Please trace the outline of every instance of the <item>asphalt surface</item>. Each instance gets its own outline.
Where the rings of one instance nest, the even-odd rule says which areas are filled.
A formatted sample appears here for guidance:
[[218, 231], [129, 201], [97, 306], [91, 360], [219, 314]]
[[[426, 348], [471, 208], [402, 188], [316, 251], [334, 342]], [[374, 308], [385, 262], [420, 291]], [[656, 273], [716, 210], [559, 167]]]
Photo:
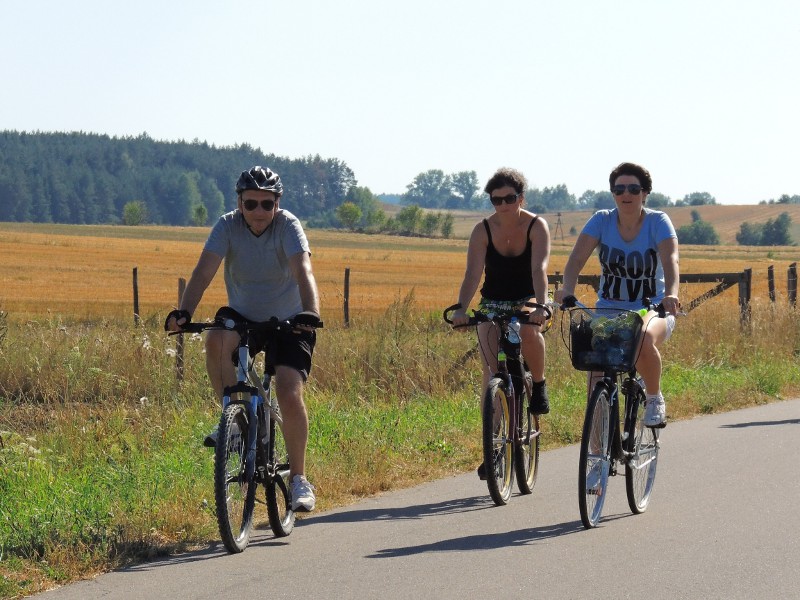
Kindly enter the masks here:
[[438, 600], [500, 597], [511, 594], [552, 600], [602, 597], [664, 599], [800, 598], [800, 530], [798, 452], [800, 437], [800, 399], [671, 423], [663, 432], [656, 484], [648, 511], [632, 516], [627, 505], [623, 475], [611, 479], [601, 526], [587, 532], [581, 524], [577, 502], [577, 445], [541, 454], [539, 479], [532, 496], [513, 495], [507, 507], [494, 507], [483, 482], [469, 473], [369, 499], [348, 507], [310, 515], [298, 523], [290, 537], [276, 540], [267, 529], [260, 530], [244, 553], [232, 557], [219, 543], [210, 548], [120, 570], [39, 595], [43, 600], [188, 598], [195, 599], [241, 598], [366, 599], [434, 598]]

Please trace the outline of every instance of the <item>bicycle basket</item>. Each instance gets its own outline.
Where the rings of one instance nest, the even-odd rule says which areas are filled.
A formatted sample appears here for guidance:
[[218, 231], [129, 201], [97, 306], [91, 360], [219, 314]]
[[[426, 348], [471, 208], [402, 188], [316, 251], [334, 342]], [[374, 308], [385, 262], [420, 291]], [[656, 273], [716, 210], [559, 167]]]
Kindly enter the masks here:
[[597, 308], [592, 309], [572, 308], [569, 312], [569, 332], [568, 347], [573, 368], [583, 371], [607, 371], [626, 372], [631, 370], [635, 364], [638, 344], [643, 324], [641, 316], [634, 311]]

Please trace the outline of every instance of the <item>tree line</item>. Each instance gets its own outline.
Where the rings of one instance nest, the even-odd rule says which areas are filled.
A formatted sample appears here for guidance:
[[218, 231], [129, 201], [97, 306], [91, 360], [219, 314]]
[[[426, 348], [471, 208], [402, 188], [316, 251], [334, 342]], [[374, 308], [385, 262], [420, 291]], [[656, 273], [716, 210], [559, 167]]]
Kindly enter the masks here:
[[269, 154], [245, 144], [233, 147], [217, 147], [197, 140], [172, 142], [156, 141], [144, 133], [135, 137], [118, 137], [80, 132], [64, 133], [2, 131], [0, 135], [0, 221], [52, 222], [74, 224], [119, 223], [135, 224], [139, 222], [173, 225], [204, 225], [236, 206], [235, 183], [242, 170], [258, 164], [270, 167], [281, 175], [286, 189], [281, 205], [303, 219], [333, 209], [342, 203], [348, 191], [357, 184], [353, 171], [343, 162], [334, 158], [324, 159], [317, 155], [294, 159]]
[[[403, 208], [392, 217], [386, 215], [381, 201], [367, 187], [359, 187], [354, 173], [341, 159], [310, 156], [294, 159], [270, 154], [246, 144], [222, 148], [199, 141], [156, 141], [144, 133], [137, 136], [119, 137], [81, 132], [31, 132], [1, 131], [0, 136], [0, 221], [54, 222], [72, 224], [118, 223], [127, 224], [206, 225], [237, 205], [233, 188], [240, 171], [257, 164], [268, 166], [281, 174], [286, 189], [280, 205], [305, 220], [309, 227], [338, 227], [357, 231], [451, 237], [454, 222], [450, 210], [490, 210], [487, 196], [481, 191], [476, 171], [449, 173], [434, 168], [419, 174], [408, 184], [406, 192], [398, 196]], [[587, 190], [577, 198], [563, 183], [557, 186], [526, 189], [527, 208], [537, 213], [614, 208], [614, 199], [609, 191]], [[791, 219], [787, 213], [765, 224], [743, 224], [736, 241], [748, 245], [783, 245], [792, 243], [788, 230]], [[676, 200], [655, 191], [648, 196], [648, 207], [657, 208], [716, 204], [716, 199], [708, 192], [694, 192]], [[719, 244], [712, 226], [698, 218], [679, 232], [685, 243]], [[800, 203], [800, 196], [785, 194], [778, 199], [760, 203]]]

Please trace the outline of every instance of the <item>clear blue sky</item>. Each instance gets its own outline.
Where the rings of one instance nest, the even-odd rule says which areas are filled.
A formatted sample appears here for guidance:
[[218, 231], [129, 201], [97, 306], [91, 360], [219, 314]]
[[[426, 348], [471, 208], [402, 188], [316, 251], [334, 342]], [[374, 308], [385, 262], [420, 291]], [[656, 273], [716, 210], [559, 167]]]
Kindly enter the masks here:
[[435, 168], [449, 173], [475, 169], [482, 184], [498, 166], [516, 166], [537, 188], [565, 183], [573, 194], [605, 188], [609, 170], [624, 159], [642, 163], [652, 171], [655, 190], [677, 199], [696, 190], [710, 192], [721, 204], [750, 203], [800, 192], [800, 1], [733, 2], [729, 0], [569, 0], [562, 2], [531, 0], [340, 0], [265, 1], [239, 0], [139, 0], [135, 2], [30, 0], [3, 1], [0, 29], [0, 129], [31, 131], [87, 131], [122, 136], [146, 133], [158, 140], [203, 140], [219, 146], [245, 143], [288, 158], [312, 154], [340, 158], [353, 169], [359, 182], [376, 193], [402, 193], [418, 173]]

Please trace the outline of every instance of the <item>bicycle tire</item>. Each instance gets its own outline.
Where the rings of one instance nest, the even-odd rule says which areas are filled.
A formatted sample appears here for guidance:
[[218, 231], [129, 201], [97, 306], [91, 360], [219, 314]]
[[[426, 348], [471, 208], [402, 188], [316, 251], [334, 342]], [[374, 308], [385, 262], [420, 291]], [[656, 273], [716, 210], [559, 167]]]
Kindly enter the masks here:
[[487, 486], [491, 497], [497, 506], [505, 505], [510, 497], [512, 488], [513, 446], [508, 399], [505, 389], [505, 383], [501, 378], [495, 377], [490, 380], [485, 393], [482, 418], [483, 455]]
[[521, 494], [531, 494], [534, 488], [538, 473], [540, 442], [539, 416], [529, 413], [530, 398], [528, 392], [531, 388], [532, 382], [532, 377], [530, 373], [525, 373], [527, 385], [520, 385], [517, 420], [519, 443], [514, 445], [514, 467], [518, 488]]
[[246, 456], [249, 445], [247, 410], [241, 404], [229, 404], [222, 413], [215, 450], [215, 490], [216, 512], [220, 535], [225, 548], [231, 553], [241, 553], [248, 544], [252, 529], [256, 490], [257, 486], [252, 477], [246, 482]]
[[645, 394], [638, 384], [633, 397], [626, 401], [632, 402], [631, 411], [632, 418], [626, 425], [627, 440], [629, 441], [631, 454], [625, 462], [626, 488], [629, 507], [634, 514], [641, 514], [647, 510], [655, 481], [659, 450], [658, 429], [643, 426], [643, 421], [645, 409]]
[[270, 449], [271, 459], [268, 463], [269, 474], [265, 482], [267, 509], [270, 527], [276, 537], [286, 537], [292, 532], [295, 521], [295, 514], [292, 508], [292, 501], [290, 489], [290, 475], [288, 453], [281, 428], [276, 426], [276, 419], [270, 419]]
[[579, 505], [582, 523], [586, 529], [596, 527], [601, 517], [607, 489], [611, 460], [610, 452], [611, 428], [611, 411], [609, 391], [603, 383], [597, 383], [587, 405], [580, 447], [579, 472]]

